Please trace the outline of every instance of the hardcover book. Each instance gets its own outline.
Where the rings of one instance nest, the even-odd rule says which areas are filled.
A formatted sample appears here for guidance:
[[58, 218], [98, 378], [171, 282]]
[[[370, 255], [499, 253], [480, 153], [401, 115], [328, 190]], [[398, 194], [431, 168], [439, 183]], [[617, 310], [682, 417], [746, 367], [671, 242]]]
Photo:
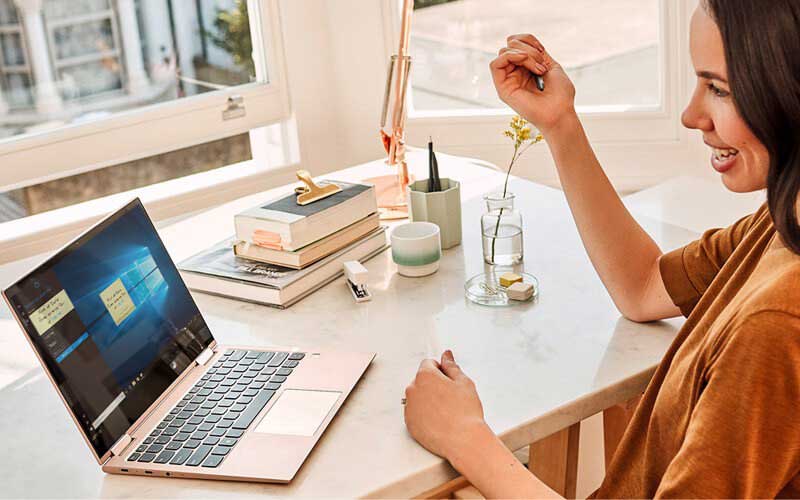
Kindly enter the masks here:
[[321, 185], [333, 183], [341, 187], [342, 191], [323, 199], [304, 206], [298, 204], [294, 193], [269, 202], [236, 215], [234, 219], [237, 238], [242, 241], [281, 251], [295, 251], [317, 241], [377, 212], [377, 202], [374, 186], [335, 181], [324, 181]]
[[344, 262], [355, 260], [363, 262], [388, 248], [385, 227], [380, 227], [363, 238], [306, 268], [300, 270], [244, 259], [236, 256], [233, 251], [234, 239], [228, 239], [180, 263], [178, 267], [187, 286], [192, 290], [282, 308], [287, 307], [342, 275]]

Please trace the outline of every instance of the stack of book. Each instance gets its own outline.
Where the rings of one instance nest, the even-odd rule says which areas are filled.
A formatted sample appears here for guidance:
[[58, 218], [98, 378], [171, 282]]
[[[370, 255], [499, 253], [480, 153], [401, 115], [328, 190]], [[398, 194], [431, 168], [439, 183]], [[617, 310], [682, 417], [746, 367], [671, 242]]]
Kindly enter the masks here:
[[349, 261], [365, 261], [386, 249], [388, 245], [385, 228], [380, 226], [374, 186], [328, 181], [339, 185], [341, 191], [328, 197], [304, 206], [298, 205], [295, 194], [282, 197], [234, 216], [236, 235], [182, 262], [179, 267], [187, 286], [194, 290], [282, 308], [287, 307], [342, 275], [343, 263]]

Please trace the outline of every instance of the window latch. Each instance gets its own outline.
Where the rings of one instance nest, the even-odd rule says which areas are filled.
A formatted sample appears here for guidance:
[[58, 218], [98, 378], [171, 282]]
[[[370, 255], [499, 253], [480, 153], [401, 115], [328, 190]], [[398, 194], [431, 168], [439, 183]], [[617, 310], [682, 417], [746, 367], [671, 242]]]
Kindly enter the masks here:
[[228, 96], [226, 109], [222, 113], [222, 117], [224, 121], [240, 118], [246, 116], [246, 110], [244, 104], [244, 98], [239, 95]]

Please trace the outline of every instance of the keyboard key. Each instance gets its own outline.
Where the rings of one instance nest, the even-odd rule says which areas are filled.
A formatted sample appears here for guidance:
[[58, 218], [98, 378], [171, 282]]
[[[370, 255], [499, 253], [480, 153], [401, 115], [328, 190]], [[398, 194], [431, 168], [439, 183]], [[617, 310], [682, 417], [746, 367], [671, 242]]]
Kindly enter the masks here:
[[210, 413], [211, 412], [207, 409], [199, 408], [194, 414], [195, 417], [204, 417], [209, 415]]
[[188, 404], [188, 400], [183, 399], [176, 404], [176, 408], [180, 408], [186, 406], [184, 405]]
[[274, 353], [272, 352], [262, 352], [257, 359], [257, 363], [266, 363], [273, 357]]
[[246, 397], [253, 397], [257, 395], [258, 394], [258, 390], [256, 389], [248, 389], [244, 391], [243, 391], [242, 395]]
[[156, 458], [156, 454], [154, 453], [144, 453], [139, 457], [137, 461], [139, 462], [143, 462], [147, 463], [151, 462]]
[[158, 424], [158, 425], [151, 435], [152, 436], [157, 436], [159, 431], [167, 427], [168, 423], [163, 421]]
[[280, 383], [270, 382], [265, 385], [265, 389], [275, 391], [279, 389], [280, 387]]
[[156, 438], [155, 443], [156, 444], [164, 445], [170, 442], [170, 437], [166, 436], [160, 436]]
[[184, 410], [185, 411], [181, 411], [178, 415], [177, 418], [182, 419], [189, 419], [192, 415], [192, 411], [188, 411]]
[[279, 367], [285, 361], [289, 354], [285, 352], [277, 352], [273, 357], [267, 364], [270, 367]]
[[190, 434], [185, 432], [180, 432], [182, 433], [179, 433], [173, 437], [173, 441], [179, 442], [183, 442], [190, 438]]
[[270, 382], [279, 383], [281, 383], [285, 382], [287, 377], [285, 376], [277, 375], [275, 375], [271, 377]]
[[224, 436], [226, 432], [226, 428], [214, 428], [209, 434], [210, 436], [219, 437]]
[[206, 421], [198, 427], [198, 431], [207, 432], [213, 429], [214, 426], [212, 422]]
[[175, 415], [169, 414], [165, 416], [163, 420], [164, 422], [168, 422], [172, 421], [175, 417]]
[[272, 391], [266, 390], [259, 393], [238, 419], [233, 426], [236, 429], [247, 429], [252, 422], [266, 405], [276, 392]]
[[192, 436], [191, 439], [195, 440], [199, 440], [201, 441], [207, 437], [208, 433], [209, 432], [197, 431], [199, 432], [195, 432]]
[[224, 458], [224, 456], [218, 455], [211, 455], [203, 462], [202, 467], [207, 467], [211, 468], [216, 467], [221, 463]]
[[221, 416], [219, 415], [213, 415], [213, 414], [205, 418], [205, 422], [207, 423], [211, 423], [211, 424], [219, 422], [221, 420]]
[[249, 358], [247, 358], [240, 361], [239, 362], [239, 366], [249, 366], [253, 364], [254, 360]]
[[199, 408], [199, 405], [195, 403], [189, 403], [191, 404], [187, 404], [184, 408], [184, 411], [191, 412], [193, 412]]
[[200, 417], [195, 416], [195, 417], [190, 418], [187, 422], [189, 424], [194, 425], [198, 425], [202, 423], [203, 419]]
[[140, 458], [141, 454], [137, 452], [133, 453], [126, 459], [129, 461], [136, 461]]
[[282, 367], [284, 368], [280, 368], [276, 371], [276, 375], [287, 376], [291, 374], [293, 370], [290, 368]]
[[[244, 396], [244, 395], [239, 398], [238, 397], [237, 403], [244, 404], [248, 404], [252, 401], [253, 397], [251, 396]], [[256, 392], [254, 395], [258, 394]]]
[[175, 441], [171, 441], [173, 442], [168, 443], [165, 447], [166, 450], [170, 450], [174, 451], [180, 449], [183, 443]]
[[224, 446], [231, 447], [235, 445], [236, 444], [238, 440], [234, 438], [228, 437], [226, 437], [220, 440], [220, 446]]
[[176, 453], [174, 457], [170, 462], [170, 464], [178, 465], [182, 465], [189, 457], [192, 453], [192, 449], [183, 449]]
[[175, 453], [174, 451], [163, 451], [154, 461], [154, 463], [163, 464], [167, 463], [170, 459], [172, 459]]
[[239, 350], [234, 350], [231, 354], [227, 359], [231, 361], [239, 361], [245, 356], [246, 352], [247, 351]]
[[230, 407], [229, 411], [236, 412], [241, 412], [245, 410], [247, 406], [243, 404], [234, 404], [234, 405]]
[[216, 402], [224, 398], [222, 393], [216, 394], [218, 393], [214, 393], [207, 398], [207, 403]]
[[174, 436], [174, 435], [178, 433], [178, 429], [173, 427], [169, 427], [162, 432], [162, 437]]
[[146, 451], [147, 447], [147, 445], [145, 444], [141, 444], [136, 450], [137, 452], [141, 453]]
[[238, 365], [232, 369], [233, 374], [232, 372], [229, 376], [229, 377], [234, 376], [239, 376], [236, 374], [240, 374], [248, 370], [248, 367], [243, 365]]
[[276, 368], [272, 367], [265, 367], [261, 372], [262, 375], [271, 375], [275, 373], [276, 372]]
[[211, 413], [213, 417], [214, 416], [222, 415], [227, 412], [226, 408], [218, 406], [219, 407], [214, 408]]
[[201, 405], [201, 409], [208, 410], [210, 410], [209, 411], [215, 407], [216, 407], [216, 402], [214, 401], [207, 401]]
[[204, 439], [202, 444], [207, 445], [211, 445], [211, 446], [215, 445], [219, 443], [220, 439], [219, 437], [214, 437], [210, 436]]
[[245, 354], [245, 359], [255, 359], [259, 357], [260, 353], [261, 352], [255, 351], [248, 351], [246, 355]]
[[190, 439], [184, 443], [184, 448], [191, 449], [197, 448], [202, 443], [199, 441], [194, 439]]
[[211, 451], [211, 446], [204, 445], [197, 448], [189, 459], [185, 465], [190, 466], [197, 466], [201, 464], [206, 457]]
[[231, 448], [226, 446], [215, 446], [211, 452], [212, 455], [223, 455], [221, 456], [227, 455], [229, 451], [230, 452]]
[[230, 429], [226, 434], [227, 437], [234, 438], [239, 438], [243, 436], [244, 435], [244, 431], [236, 429]]
[[299, 352], [294, 352], [289, 355], [289, 359], [298, 361], [303, 359], [305, 357], [305, 353]]
[[231, 407], [234, 403], [232, 400], [228, 399], [224, 399], [218, 403], [218, 408], [227, 408]]
[[158, 453], [162, 451], [163, 449], [163, 445], [157, 444], [151, 444], [147, 450], [148, 453]]
[[222, 429], [226, 429], [230, 428], [233, 424], [233, 420], [223, 420], [216, 424], [216, 428]]
[[283, 367], [292, 368], [298, 367], [299, 361], [289, 360], [283, 363]]
[[148, 437], [144, 439], [143, 444], [149, 444], [153, 443], [155, 438], [151, 437]]

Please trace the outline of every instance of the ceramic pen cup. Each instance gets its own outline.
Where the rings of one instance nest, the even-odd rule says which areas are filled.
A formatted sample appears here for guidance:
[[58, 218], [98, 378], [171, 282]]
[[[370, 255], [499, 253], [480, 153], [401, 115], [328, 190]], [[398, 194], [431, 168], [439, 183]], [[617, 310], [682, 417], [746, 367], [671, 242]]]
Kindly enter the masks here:
[[409, 219], [414, 222], [430, 222], [439, 226], [441, 233], [442, 249], [449, 249], [459, 245], [462, 240], [462, 230], [460, 184], [452, 179], [442, 178], [441, 183], [442, 192], [428, 192], [428, 180], [421, 180], [410, 184], [408, 188], [409, 206]]
[[438, 271], [442, 254], [440, 234], [440, 228], [435, 224], [427, 222], [412, 222], [395, 227], [391, 234], [392, 260], [397, 264], [399, 274], [408, 277], [421, 277], [430, 275]]

